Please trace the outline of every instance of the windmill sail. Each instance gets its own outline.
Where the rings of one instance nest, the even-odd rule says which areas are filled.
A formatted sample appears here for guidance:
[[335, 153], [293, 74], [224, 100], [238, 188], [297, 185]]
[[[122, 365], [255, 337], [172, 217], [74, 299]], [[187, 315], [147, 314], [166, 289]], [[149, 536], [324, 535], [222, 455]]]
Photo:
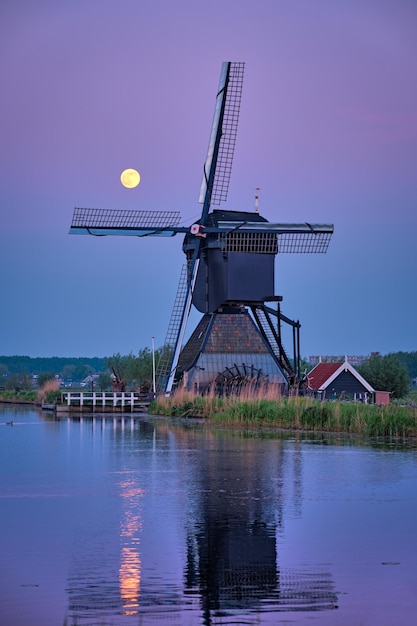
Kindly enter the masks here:
[[235, 63], [230, 64], [229, 81], [222, 126], [222, 133], [221, 135], [211, 198], [211, 204], [218, 205], [227, 199], [237, 133], [244, 74], [244, 63]]
[[226, 200], [228, 191], [237, 132], [244, 73], [244, 62], [223, 62], [216, 100], [215, 110], [204, 169], [199, 199], [203, 206], [201, 223], [205, 222], [211, 203], [217, 205]]
[[158, 391], [166, 389], [167, 383], [171, 373], [171, 364], [173, 360], [174, 351], [182, 321], [183, 313], [187, 295], [188, 284], [187, 277], [187, 267], [184, 263], [182, 267], [174, 305], [171, 316], [163, 348], [156, 370], [157, 387]]
[[[285, 224], [266, 222], [235, 222], [219, 221], [217, 227], [213, 232], [219, 232], [218, 239], [223, 241], [223, 248], [228, 251], [250, 252], [253, 247], [258, 252], [262, 251], [266, 253], [326, 253], [334, 230], [333, 224], [311, 224], [307, 223], [293, 224]], [[206, 228], [207, 233], [211, 231]]]
[[99, 236], [108, 235], [128, 235], [141, 237], [150, 235], [155, 236], [173, 236], [179, 232], [178, 227], [180, 219], [180, 213], [177, 211], [143, 211], [104, 209], [75, 208], [74, 211], [70, 230], [70, 234], [87, 234]]
[[[235, 144], [243, 80], [244, 63], [238, 63], [224, 62], [222, 66], [213, 122], [210, 137], [207, 157], [204, 168], [203, 182], [200, 192], [200, 201], [203, 205], [200, 224], [204, 225], [210, 208], [212, 197], [216, 202], [227, 197], [228, 188]], [[167, 382], [166, 393], [170, 394], [173, 383], [192, 302], [192, 293], [196, 280], [201, 250], [201, 238], [199, 238], [195, 247], [188, 269], [189, 283], [182, 318], [182, 322], [179, 330], [171, 366], [171, 373]]]
[[[251, 222], [219, 221], [217, 226], [202, 226], [202, 234], [218, 234], [219, 238], [224, 240], [226, 249], [231, 249], [231, 245], [249, 246], [251, 241], [259, 244], [262, 235], [266, 245], [268, 242], [272, 250], [264, 250], [274, 253], [326, 253], [334, 228], [332, 224], [320, 224], [298, 223], [292, 224], [264, 222]], [[180, 216], [179, 211], [145, 211], [79, 208], [75, 208], [70, 229], [70, 234], [86, 234], [98, 236], [113, 235], [120, 235], [142, 237], [148, 236], [171, 237], [179, 233], [186, 234], [190, 232], [190, 227], [179, 226]]]

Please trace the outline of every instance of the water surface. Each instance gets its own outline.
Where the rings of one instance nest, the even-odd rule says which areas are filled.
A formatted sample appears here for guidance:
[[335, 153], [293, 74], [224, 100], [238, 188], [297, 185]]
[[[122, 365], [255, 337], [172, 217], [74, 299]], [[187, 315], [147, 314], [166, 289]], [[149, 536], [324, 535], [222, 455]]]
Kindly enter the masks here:
[[288, 433], [241, 433], [149, 417], [58, 419], [32, 409], [0, 409], [0, 624], [6, 626], [96, 626], [163, 624], [183, 626], [198, 624], [294, 624], [394, 626], [414, 624], [417, 610], [417, 453], [413, 443], [369, 441], [354, 438]]

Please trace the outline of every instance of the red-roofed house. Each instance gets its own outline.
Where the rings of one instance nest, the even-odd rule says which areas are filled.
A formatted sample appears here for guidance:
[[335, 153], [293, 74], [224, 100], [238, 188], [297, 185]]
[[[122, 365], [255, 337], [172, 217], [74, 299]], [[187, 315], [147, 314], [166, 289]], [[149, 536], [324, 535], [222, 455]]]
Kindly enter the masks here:
[[358, 400], [366, 403], [374, 397], [375, 391], [371, 385], [363, 378], [347, 360], [343, 362], [331, 363], [319, 363], [311, 370], [307, 376], [308, 380], [308, 388], [313, 391], [315, 396], [320, 399], [334, 399], [338, 398]]

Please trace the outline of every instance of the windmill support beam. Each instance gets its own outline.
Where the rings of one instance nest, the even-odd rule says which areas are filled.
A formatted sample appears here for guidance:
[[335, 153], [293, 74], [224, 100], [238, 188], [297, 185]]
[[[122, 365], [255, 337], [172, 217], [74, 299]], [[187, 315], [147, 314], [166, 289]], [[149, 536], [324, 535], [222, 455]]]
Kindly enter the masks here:
[[292, 320], [286, 316], [279, 310], [279, 313], [270, 307], [264, 305], [264, 309], [268, 314], [276, 316], [279, 315], [280, 319], [284, 322], [289, 325], [297, 328], [301, 328], [301, 325], [299, 321]]
[[[287, 374], [291, 382], [296, 383], [300, 377], [300, 329], [301, 325], [299, 321], [292, 320], [281, 313], [279, 301], [278, 304], [278, 309], [275, 310], [265, 305], [255, 305], [250, 308], [256, 320], [259, 330], [267, 343], [270, 344], [266, 332], [259, 315], [257, 311], [262, 311], [278, 350], [276, 357], [279, 364]], [[281, 322], [286, 323], [292, 327], [293, 333], [293, 360], [294, 364], [292, 365], [287, 355], [282, 343], [281, 332]], [[276, 317], [276, 328], [272, 321], [271, 316]]]

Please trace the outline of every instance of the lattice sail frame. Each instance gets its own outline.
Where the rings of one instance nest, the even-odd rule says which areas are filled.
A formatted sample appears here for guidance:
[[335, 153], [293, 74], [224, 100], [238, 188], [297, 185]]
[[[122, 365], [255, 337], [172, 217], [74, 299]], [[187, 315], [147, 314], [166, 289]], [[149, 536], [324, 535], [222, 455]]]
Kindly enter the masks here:
[[223, 234], [219, 236], [219, 241], [224, 252], [235, 252], [265, 254], [292, 253], [326, 253], [330, 241], [331, 234], [327, 233], [314, 234], [310, 233], [285, 233], [281, 234], [269, 233], [250, 233], [237, 231], [227, 234]]
[[326, 253], [329, 245], [332, 234], [332, 233], [282, 233], [278, 235], [278, 253], [297, 253], [309, 254]]
[[[225, 252], [239, 252], [263, 254], [292, 253], [326, 253], [333, 233], [333, 225], [289, 224], [273, 224], [268, 222], [260, 223], [249, 223], [238, 225], [231, 229], [233, 223], [219, 222], [218, 227], [221, 231], [218, 238], [220, 245]], [[228, 233], [224, 231], [230, 229]]]
[[238, 126], [241, 99], [243, 86], [244, 62], [225, 62], [222, 66], [222, 70], [220, 78], [213, 121], [199, 198], [200, 203], [207, 203], [206, 212], [211, 204], [218, 205], [227, 198]]
[[139, 236], [153, 235], [170, 236], [177, 234], [175, 229], [178, 225], [181, 219], [180, 212], [176, 211], [148, 211], [103, 209], [75, 208], [74, 211], [70, 230], [70, 234], [91, 234], [95, 235], [120, 234], [129, 234]]
[[222, 134], [219, 149], [211, 199], [211, 204], [218, 205], [227, 199], [237, 133], [244, 74], [244, 63], [232, 62], [230, 68], [228, 88], [222, 127]]
[[231, 232], [231, 233], [219, 235], [218, 239], [220, 246], [224, 252], [239, 252], [246, 253], [269, 254], [278, 254], [278, 244], [277, 235], [274, 233], [251, 233], [236, 231]]

